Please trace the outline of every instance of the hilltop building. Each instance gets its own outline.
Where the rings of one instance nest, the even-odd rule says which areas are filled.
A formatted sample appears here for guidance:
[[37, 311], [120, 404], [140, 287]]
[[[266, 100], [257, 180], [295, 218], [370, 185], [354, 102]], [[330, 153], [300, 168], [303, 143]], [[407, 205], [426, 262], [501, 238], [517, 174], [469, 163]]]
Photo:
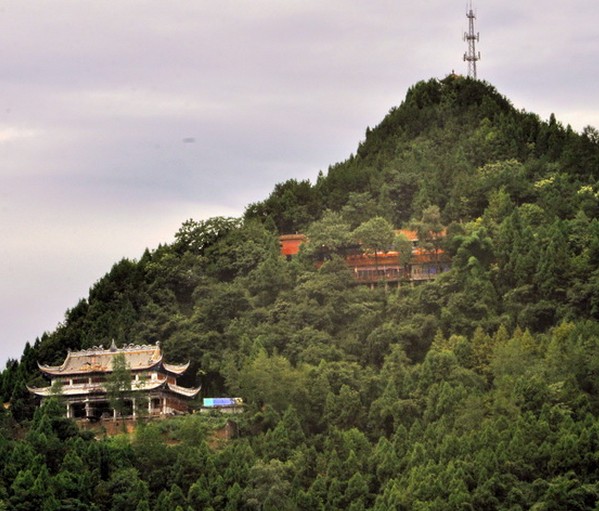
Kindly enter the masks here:
[[[374, 284], [378, 282], [392, 283], [409, 282], [420, 282], [434, 279], [441, 273], [448, 271], [451, 266], [451, 261], [447, 255], [442, 249], [434, 248], [427, 249], [420, 246], [416, 231], [404, 230], [398, 230], [395, 234], [402, 234], [411, 242], [412, 248], [408, 263], [402, 263], [399, 252], [393, 251], [378, 253], [376, 259], [373, 254], [363, 253], [358, 246], [349, 248], [345, 251], [344, 258], [352, 272], [357, 283], [366, 284]], [[304, 234], [280, 235], [280, 254], [289, 259], [298, 254], [301, 244], [307, 240]]]
[[61, 366], [38, 365], [41, 372], [51, 380], [51, 385], [43, 388], [29, 388], [30, 392], [44, 399], [58, 393], [66, 404], [66, 414], [68, 418], [96, 420], [102, 418], [116, 418], [117, 413], [110, 405], [107, 387], [107, 382], [112, 371], [115, 357], [119, 355], [123, 356], [131, 377], [131, 390], [124, 399], [129, 409], [127, 415], [134, 418], [141, 410], [149, 416], [158, 416], [189, 412], [189, 401], [199, 393], [200, 389], [183, 387], [177, 384], [177, 378], [185, 373], [189, 367], [189, 363], [181, 365], [169, 364], [164, 362], [159, 342], [154, 345], [128, 345], [118, 349], [113, 341], [109, 349], [105, 349], [101, 346], [81, 351], [69, 352]]

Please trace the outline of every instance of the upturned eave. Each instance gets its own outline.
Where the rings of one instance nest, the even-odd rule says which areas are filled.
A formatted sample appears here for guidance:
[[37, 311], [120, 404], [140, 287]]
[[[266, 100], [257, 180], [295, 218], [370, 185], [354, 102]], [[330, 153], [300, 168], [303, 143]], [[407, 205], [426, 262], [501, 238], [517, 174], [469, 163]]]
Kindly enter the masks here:
[[196, 388], [190, 388], [182, 387], [168, 382], [167, 386], [169, 390], [176, 394], [184, 396], [189, 398], [193, 398], [197, 396], [201, 390], [201, 386]]
[[181, 375], [185, 373], [189, 367], [190, 366], [190, 362], [189, 361], [185, 364], [172, 364], [162, 363], [162, 367], [168, 372], [177, 375]]

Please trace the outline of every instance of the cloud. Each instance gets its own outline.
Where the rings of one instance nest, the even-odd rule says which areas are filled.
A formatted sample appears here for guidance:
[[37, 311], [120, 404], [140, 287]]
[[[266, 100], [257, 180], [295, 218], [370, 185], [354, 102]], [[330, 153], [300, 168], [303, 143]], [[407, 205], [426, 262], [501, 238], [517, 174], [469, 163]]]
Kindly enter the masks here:
[[36, 137], [39, 133], [37, 130], [25, 128], [10, 126], [0, 126], [0, 144], [4, 144], [15, 141]]
[[[3, 184], [0, 190], [0, 255], [6, 263], [0, 273], [4, 287], [0, 293], [1, 361], [62, 319], [63, 315], [112, 264], [122, 257], [138, 258], [145, 247], [168, 241], [183, 220], [221, 214], [240, 214], [248, 203], [265, 198], [277, 183], [291, 178], [310, 179], [355, 151], [367, 127], [378, 124], [390, 108], [401, 103], [408, 87], [419, 80], [444, 76], [453, 70], [465, 73], [463, 32], [467, 27], [464, 5], [438, 0], [419, 2], [337, 0], [173, 1], [74, 2], [62, 0], [45, 3], [24, 0], [3, 5], [0, 46], [3, 50], [3, 72], [0, 83], [0, 150]], [[475, 1], [481, 53], [478, 76], [492, 83], [518, 106], [547, 118], [551, 112], [580, 131], [587, 124], [599, 126], [599, 110], [596, 93], [599, 40], [595, 1], [539, 2], [528, 0], [512, 4]]]

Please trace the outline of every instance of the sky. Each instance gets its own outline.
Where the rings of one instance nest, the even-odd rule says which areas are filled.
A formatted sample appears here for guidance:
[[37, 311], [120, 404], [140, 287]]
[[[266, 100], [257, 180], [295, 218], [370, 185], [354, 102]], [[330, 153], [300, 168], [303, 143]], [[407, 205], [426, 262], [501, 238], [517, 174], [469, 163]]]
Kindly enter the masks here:
[[[122, 258], [138, 259], [145, 249], [171, 242], [182, 222], [189, 218], [199, 220], [215, 216], [240, 216], [248, 204], [267, 198], [275, 184], [290, 179], [310, 179], [355, 151], [368, 126], [376, 126], [390, 109], [402, 102], [409, 87], [421, 80], [442, 78], [453, 71], [466, 75], [464, 31], [468, 30], [465, 1], [341, 0], [121, 0], [117, 2], [58, 0], [0, 0], [0, 369], [8, 358], [19, 358], [25, 344], [56, 328], [67, 311], [88, 295], [89, 288]], [[599, 128], [599, 9], [596, 0], [547, 1], [474, 0], [479, 51], [478, 78], [490, 82], [518, 108], [537, 113], [544, 120], [553, 112], [558, 120], [580, 132], [588, 124]]]

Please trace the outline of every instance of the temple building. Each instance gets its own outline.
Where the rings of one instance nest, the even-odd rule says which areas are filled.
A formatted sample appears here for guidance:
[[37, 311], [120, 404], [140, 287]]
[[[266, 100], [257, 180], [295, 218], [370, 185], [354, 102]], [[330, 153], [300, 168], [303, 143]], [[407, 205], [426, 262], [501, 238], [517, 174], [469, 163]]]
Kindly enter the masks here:
[[43, 399], [58, 394], [66, 404], [66, 416], [70, 418], [95, 420], [103, 418], [117, 418], [117, 412], [111, 407], [108, 391], [108, 385], [115, 361], [117, 356], [122, 355], [131, 379], [130, 389], [123, 395], [126, 409], [125, 416], [134, 417], [142, 413], [149, 416], [169, 415], [188, 412], [191, 399], [198, 395], [200, 388], [189, 388], [177, 385], [177, 378], [185, 373], [190, 363], [179, 365], [164, 363], [159, 342], [154, 345], [128, 345], [118, 349], [113, 341], [110, 348], [96, 347], [86, 350], [68, 353], [61, 366], [38, 365], [42, 373], [51, 380], [51, 385], [43, 388], [29, 388], [29, 391]]
[[[407, 262], [402, 262], [399, 252], [392, 250], [378, 253], [376, 257], [371, 253], [364, 253], [359, 246], [349, 247], [344, 251], [343, 258], [353, 274], [356, 283], [374, 285], [378, 283], [396, 283], [407, 282], [416, 283], [435, 279], [438, 275], [451, 269], [451, 261], [447, 254], [440, 248], [423, 248], [420, 244], [416, 231], [407, 230], [396, 230], [396, 235], [404, 235], [411, 242], [411, 251]], [[308, 239], [302, 234], [293, 234], [279, 236], [280, 254], [289, 260], [298, 254], [301, 246]], [[445, 237], [445, 232], [432, 236], [435, 240]], [[322, 260], [316, 263], [321, 264]]]

